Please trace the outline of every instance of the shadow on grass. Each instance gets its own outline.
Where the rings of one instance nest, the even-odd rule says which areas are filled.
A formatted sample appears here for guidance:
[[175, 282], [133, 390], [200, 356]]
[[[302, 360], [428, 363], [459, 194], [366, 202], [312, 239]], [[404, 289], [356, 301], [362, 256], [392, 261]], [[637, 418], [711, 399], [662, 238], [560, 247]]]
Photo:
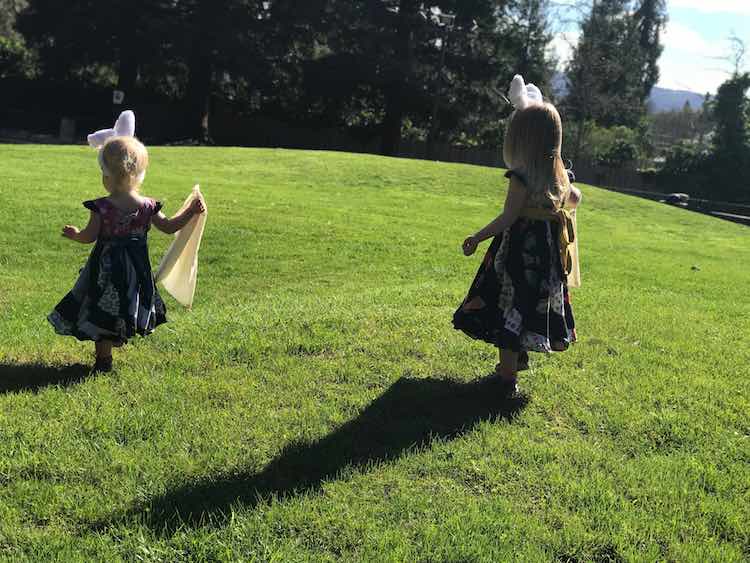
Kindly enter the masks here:
[[10, 365], [0, 363], [0, 394], [7, 394], [26, 391], [37, 392], [47, 387], [56, 386], [68, 387], [81, 382], [88, 378], [92, 367], [79, 364], [63, 367], [56, 367], [32, 364]]
[[[318, 491], [323, 483], [335, 479], [346, 468], [361, 468], [394, 459], [411, 450], [425, 448], [435, 439], [451, 439], [471, 431], [480, 421], [496, 419], [510, 420], [526, 406], [525, 398], [504, 399], [499, 397], [496, 385], [489, 381], [466, 383], [434, 379], [400, 379], [358, 416], [321, 440], [315, 442], [289, 445], [260, 473], [240, 472], [236, 474], [215, 476], [177, 488], [134, 508], [123, 517], [127, 521], [134, 519], [144, 523], [157, 533], [170, 534], [182, 528], [219, 525], [225, 522], [233, 506], [253, 507], [262, 502], [274, 499], [283, 500], [294, 496]], [[122, 515], [113, 521], [95, 524], [95, 528], [100, 529], [121, 521]]]

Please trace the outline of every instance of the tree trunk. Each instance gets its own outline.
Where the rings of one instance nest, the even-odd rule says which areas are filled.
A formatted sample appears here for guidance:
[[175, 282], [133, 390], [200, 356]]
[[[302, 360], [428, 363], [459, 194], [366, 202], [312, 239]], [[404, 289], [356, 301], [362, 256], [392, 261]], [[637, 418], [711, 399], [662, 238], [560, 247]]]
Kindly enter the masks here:
[[213, 83], [214, 66], [213, 62], [216, 56], [216, 38], [221, 32], [221, 17], [226, 8], [226, 2], [215, 0], [201, 0], [194, 14], [193, 26], [194, 38], [192, 51], [189, 60], [189, 74], [185, 102], [185, 114], [184, 133], [188, 138], [197, 140], [203, 143], [211, 143], [211, 139], [209, 127], [210, 111], [210, 100]]
[[[211, 143], [209, 126], [210, 108], [210, 100], [213, 70], [210, 58], [201, 52], [194, 52], [190, 62], [190, 73], [187, 87], [185, 105], [186, 111], [184, 129], [184, 133], [188, 138], [197, 140], [203, 143]], [[196, 47], [196, 51], [200, 51], [200, 47]]]
[[430, 127], [427, 139], [426, 155], [428, 160], [437, 160], [436, 155], [436, 144], [440, 126], [439, 119], [439, 113], [441, 98], [443, 94], [442, 81], [442, 74], [445, 64], [449, 36], [446, 28], [442, 36], [441, 54], [436, 76], [435, 97], [431, 114]]
[[124, 108], [134, 108], [134, 93], [137, 81], [139, 64], [139, 53], [133, 49], [133, 41], [136, 39], [134, 31], [129, 31], [120, 36], [121, 47], [118, 74], [117, 89], [123, 92], [125, 96], [122, 104], [113, 104], [113, 112], [116, 118]]
[[400, 0], [396, 48], [396, 78], [387, 87], [385, 91], [386, 103], [386, 113], [382, 127], [381, 154], [388, 156], [397, 156], [400, 147], [404, 108], [403, 98], [406, 90], [406, 83], [412, 71], [413, 61], [413, 46], [412, 19], [416, 17], [419, 5], [417, 0]]
[[[118, 39], [119, 55], [118, 76], [116, 89], [121, 91], [126, 95], [122, 104], [113, 106], [115, 117], [126, 107], [134, 108], [134, 93], [137, 83], [139, 67], [142, 51], [140, 50], [139, 23], [137, 19], [131, 24], [118, 27]], [[140, 13], [144, 8], [142, 1], [135, 0], [131, 8]], [[125, 21], [130, 17], [130, 13], [123, 9], [118, 16]]]
[[397, 156], [400, 148], [402, 123], [404, 114], [400, 84], [395, 84], [386, 91], [386, 113], [383, 125], [383, 130], [381, 142], [381, 154], [388, 156]]
[[132, 94], [137, 82], [138, 70], [138, 58], [136, 54], [131, 52], [125, 52], [121, 57], [119, 67], [119, 72], [118, 76], [117, 89], [125, 92], [126, 98], [133, 95]]

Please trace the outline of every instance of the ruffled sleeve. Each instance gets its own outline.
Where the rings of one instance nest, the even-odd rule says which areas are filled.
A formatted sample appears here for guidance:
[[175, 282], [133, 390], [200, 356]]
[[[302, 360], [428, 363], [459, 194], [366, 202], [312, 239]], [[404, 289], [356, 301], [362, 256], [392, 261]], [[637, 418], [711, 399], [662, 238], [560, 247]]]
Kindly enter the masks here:
[[98, 205], [97, 200], [88, 200], [83, 202], [83, 206], [93, 212], [100, 213], [101, 213], [101, 211]]
[[505, 178], [511, 179], [512, 177], [516, 177], [521, 183], [526, 188], [527, 184], [525, 177], [519, 173], [513, 170], [509, 170], [504, 174]]

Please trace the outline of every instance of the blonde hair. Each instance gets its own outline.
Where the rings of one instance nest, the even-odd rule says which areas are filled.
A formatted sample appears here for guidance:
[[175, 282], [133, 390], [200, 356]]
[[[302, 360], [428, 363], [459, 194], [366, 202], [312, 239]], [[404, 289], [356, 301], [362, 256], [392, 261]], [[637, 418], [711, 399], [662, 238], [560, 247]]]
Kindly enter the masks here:
[[108, 139], [101, 148], [99, 155], [99, 161], [104, 175], [108, 176], [114, 180], [112, 188], [116, 192], [137, 190], [143, 182], [149, 162], [148, 152], [145, 146], [134, 137], [119, 136]]
[[569, 176], [561, 158], [562, 138], [562, 125], [560, 116], [553, 104], [546, 103], [532, 105], [522, 110], [517, 110], [511, 117], [510, 123], [506, 131], [503, 149], [503, 156], [507, 166], [524, 176], [533, 203], [539, 204], [541, 199], [551, 201], [555, 206], [559, 206], [570, 187]]

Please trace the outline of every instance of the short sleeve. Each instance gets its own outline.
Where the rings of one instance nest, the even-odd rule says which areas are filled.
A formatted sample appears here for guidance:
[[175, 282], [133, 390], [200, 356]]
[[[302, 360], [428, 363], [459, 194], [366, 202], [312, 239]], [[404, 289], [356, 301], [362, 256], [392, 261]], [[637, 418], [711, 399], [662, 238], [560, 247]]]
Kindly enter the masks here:
[[527, 184], [525, 177], [517, 172], [513, 170], [509, 170], [504, 174], [505, 178], [511, 179], [512, 177], [516, 177], [521, 183], [526, 188]]
[[152, 206], [152, 215], [156, 215], [157, 214], [161, 211], [163, 206], [162, 202], [153, 199], [151, 200]]
[[83, 202], [83, 206], [93, 212], [97, 213], [101, 213], [101, 210], [100, 210], [96, 200], [89, 200]]

